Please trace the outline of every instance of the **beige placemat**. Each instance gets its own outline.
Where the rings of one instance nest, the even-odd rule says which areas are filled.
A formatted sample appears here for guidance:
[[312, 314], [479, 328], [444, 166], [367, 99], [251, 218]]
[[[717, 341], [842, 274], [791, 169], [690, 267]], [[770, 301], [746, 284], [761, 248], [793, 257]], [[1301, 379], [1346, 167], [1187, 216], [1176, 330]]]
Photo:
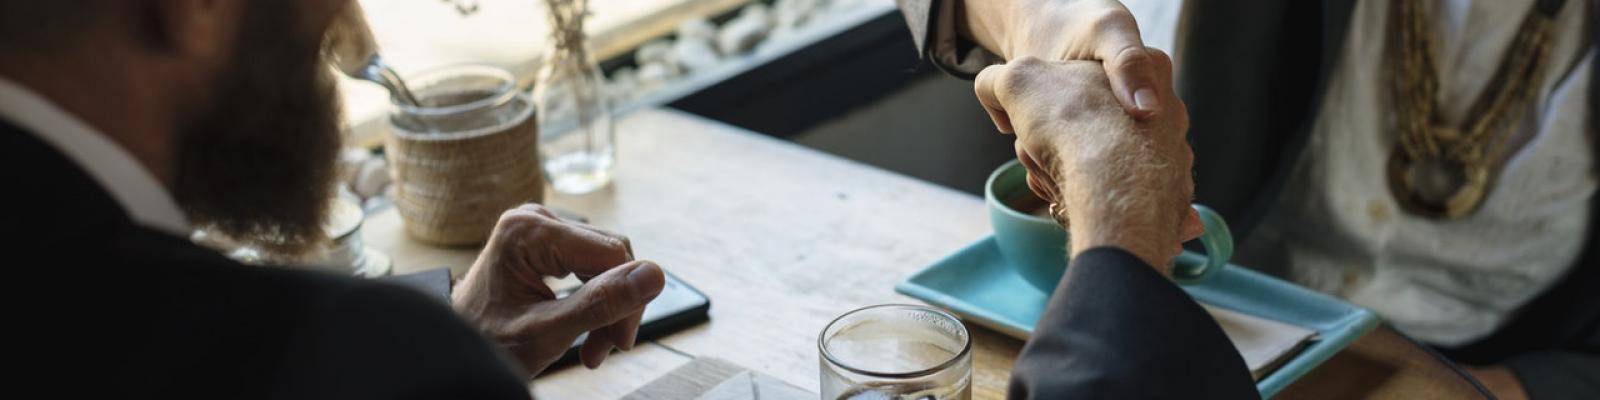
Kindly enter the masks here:
[[651, 382], [622, 398], [626, 400], [683, 399], [712, 400], [812, 400], [819, 398], [816, 394], [789, 384], [771, 376], [750, 370], [720, 359], [700, 357]]
[[[816, 394], [789, 384], [773, 377], [716, 358], [700, 357], [651, 382], [622, 398], [626, 400], [685, 399], [710, 400], [808, 400], [817, 398]], [[1243, 357], [1253, 376], [1258, 380], [1291, 358], [1317, 337], [1316, 332], [1305, 328], [1209, 306], [1205, 306]]]
[[1316, 332], [1309, 329], [1272, 320], [1265, 319], [1206, 305], [1206, 309], [1217, 321], [1244, 359], [1254, 378], [1258, 380], [1265, 376], [1290, 359], [1312, 341], [1318, 338]]

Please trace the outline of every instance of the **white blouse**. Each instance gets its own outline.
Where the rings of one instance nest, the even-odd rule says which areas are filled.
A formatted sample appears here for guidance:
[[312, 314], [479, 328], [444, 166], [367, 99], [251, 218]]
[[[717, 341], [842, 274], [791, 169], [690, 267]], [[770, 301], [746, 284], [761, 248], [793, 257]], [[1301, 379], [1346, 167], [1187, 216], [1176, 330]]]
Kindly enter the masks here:
[[[1519, 129], [1533, 130], [1532, 140], [1509, 160], [1477, 212], [1455, 221], [1433, 220], [1408, 214], [1397, 205], [1387, 186], [1386, 164], [1394, 145], [1392, 103], [1383, 80], [1387, 1], [1358, 1], [1339, 64], [1333, 75], [1307, 147], [1279, 202], [1259, 231], [1262, 238], [1277, 239], [1290, 280], [1373, 309], [1405, 333], [1431, 343], [1451, 346], [1469, 343], [1492, 333], [1530, 300], [1556, 282], [1576, 261], [1586, 242], [1592, 195], [1596, 188], [1591, 137], [1584, 118], [1595, 50], [1583, 47], [1587, 1], [1568, 0], [1553, 28], [1555, 42], [1546, 62], [1544, 80]], [[1437, 26], [1441, 118], [1458, 125], [1494, 72], [1534, 0], [1436, 0], [1432, 5]]]

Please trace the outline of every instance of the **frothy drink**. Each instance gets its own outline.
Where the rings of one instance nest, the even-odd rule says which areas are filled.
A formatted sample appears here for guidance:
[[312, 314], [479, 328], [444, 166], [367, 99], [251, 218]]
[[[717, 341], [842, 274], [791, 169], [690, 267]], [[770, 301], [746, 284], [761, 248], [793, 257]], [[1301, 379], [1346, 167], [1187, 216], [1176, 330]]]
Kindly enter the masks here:
[[[886, 374], [912, 374], [939, 368], [956, 359], [962, 347], [949, 336], [937, 330], [906, 329], [910, 321], [889, 318], [884, 320], [865, 321], [841, 330], [827, 341], [826, 346], [841, 364], [854, 368]], [[936, 384], [926, 380], [905, 380], [883, 379], [864, 382], [843, 389], [836, 398], [854, 400], [877, 399], [937, 400], [970, 398], [969, 379], [962, 378], [952, 383]], [[845, 381], [844, 377], [838, 376], [838, 381]], [[930, 321], [916, 321], [924, 324]]]

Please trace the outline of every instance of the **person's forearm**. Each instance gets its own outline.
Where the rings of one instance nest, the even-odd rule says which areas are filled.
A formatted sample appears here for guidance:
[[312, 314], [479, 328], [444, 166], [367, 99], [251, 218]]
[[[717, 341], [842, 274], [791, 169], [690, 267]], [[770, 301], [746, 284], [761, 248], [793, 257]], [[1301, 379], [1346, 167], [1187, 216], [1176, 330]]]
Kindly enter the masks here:
[[1010, 59], [1006, 51], [1004, 29], [1006, 21], [1013, 21], [1010, 14], [1016, 0], [944, 0], [956, 2], [955, 11], [955, 21], [958, 34], [969, 39], [988, 50], [1005, 58]]

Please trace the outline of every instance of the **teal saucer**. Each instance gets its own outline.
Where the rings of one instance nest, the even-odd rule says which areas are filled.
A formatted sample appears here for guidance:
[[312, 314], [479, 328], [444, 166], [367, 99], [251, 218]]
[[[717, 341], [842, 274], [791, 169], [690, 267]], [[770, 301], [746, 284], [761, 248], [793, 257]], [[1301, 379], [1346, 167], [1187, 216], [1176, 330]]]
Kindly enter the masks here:
[[[1183, 286], [1198, 302], [1242, 313], [1304, 327], [1318, 332], [1319, 338], [1277, 369], [1256, 382], [1262, 398], [1269, 398], [1343, 349], [1376, 326], [1379, 320], [1371, 311], [1245, 268], [1230, 264], [1203, 283]], [[896, 291], [947, 309], [971, 321], [1025, 341], [1031, 334], [1046, 304], [1047, 295], [1025, 281], [1006, 263], [992, 239], [987, 237], [919, 271], [895, 287]]]

